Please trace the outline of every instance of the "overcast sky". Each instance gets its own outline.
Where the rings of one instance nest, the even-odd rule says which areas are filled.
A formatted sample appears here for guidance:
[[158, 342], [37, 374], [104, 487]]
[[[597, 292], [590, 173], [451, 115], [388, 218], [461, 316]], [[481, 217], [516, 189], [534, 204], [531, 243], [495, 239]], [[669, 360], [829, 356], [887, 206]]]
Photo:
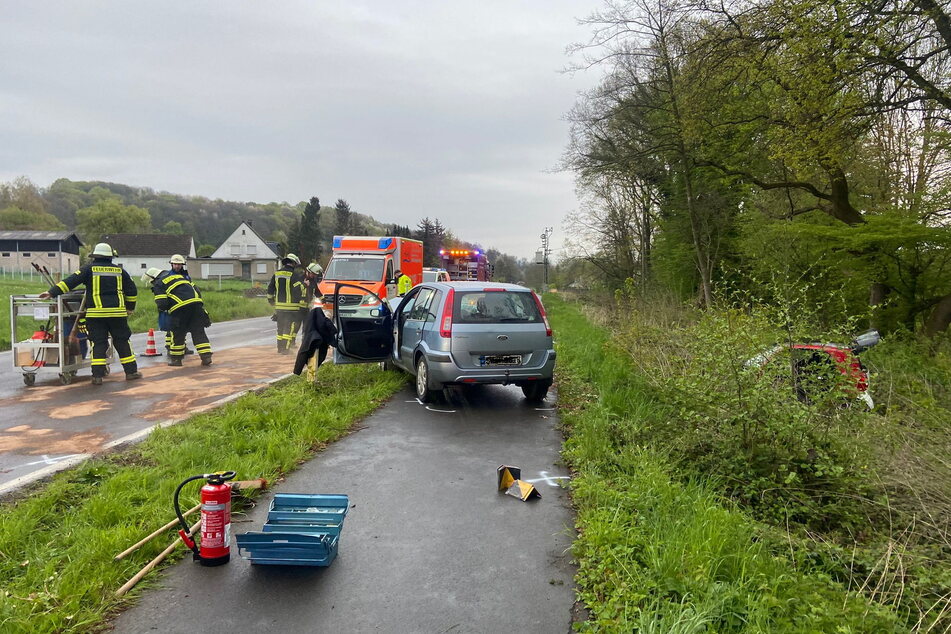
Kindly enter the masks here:
[[326, 206], [344, 197], [354, 209], [383, 221], [415, 226], [421, 217], [438, 218], [460, 238], [522, 257], [532, 257], [545, 226], [554, 227], [553, 246], [561, 245], [563, 216], [577, 207], [571, 173], [554, 173], [569, 136], [565, 117], [579, 93], [598, 81], [594, 71], [572, 75], [560, 71], [572, 63], [565, 46], [588, 38], [589, 31], [576, 23], [600, 5], [600, 0], [356, 1], [195, 1], [166, 3], [136, 0], [6, 1], [0, 23], [0, 182], [24, 175], [43, 188], [57, 178], [110, 181], [182, 194], [255, 202], [284, 201], [293, 203], [317, 195]]

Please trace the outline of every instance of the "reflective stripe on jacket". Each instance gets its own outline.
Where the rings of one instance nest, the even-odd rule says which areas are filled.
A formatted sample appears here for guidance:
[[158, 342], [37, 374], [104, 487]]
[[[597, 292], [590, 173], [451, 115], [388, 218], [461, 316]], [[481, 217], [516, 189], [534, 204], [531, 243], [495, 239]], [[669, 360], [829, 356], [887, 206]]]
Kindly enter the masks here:
[[195, 304], [203, 304], [200, 294], [194, 284], [187, 278], [179, 274], [169, 273], [156, 279], [153, 283], [152, 289], [155, 296], [156, 305], [160, 311], [166, 311], [170, 314], [184, 306]]
[[85, 288], [85, 309], [87, 318], [126, 317], [128, 312], [134, 311], [137, 298], [137, 289], [131, 277], [122, 267], [113, 264], [110, 259], [95, 259], [89, 264], [84, 266], [49, 289], [50, 295], [55, 297], [71, 290], [82, 284]]
[[274, 305], [276, 310], [297, 310], [306, 307], [305, 297], [306, 291], [302, 281], [303, 277], [291, 267], [283, 267], [272, 276], [267, 289], [267, 297]]

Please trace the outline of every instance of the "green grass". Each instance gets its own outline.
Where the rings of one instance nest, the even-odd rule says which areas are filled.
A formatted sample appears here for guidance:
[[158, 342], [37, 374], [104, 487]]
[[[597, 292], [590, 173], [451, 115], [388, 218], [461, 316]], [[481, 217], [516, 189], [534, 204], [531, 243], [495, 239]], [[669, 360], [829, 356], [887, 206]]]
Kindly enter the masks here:
[[[263, 297], [246, 298], [243, 291], [251, 287], [251, 283], [244, 281], [224, 281], [220, 284], [213, 280], [201, 280], [196, 282], [201, 289], [206, 308], [214, 322], [270, 315], [273, 310]], [[38, 294], [48, 289], [47, 285], [37, 282], [4, 279], [0, 279], [0, 295], [3, 299], [0, 309], [0, 350], [7, 350], [11, 348], [10, 333], [10, 312], [9, 295]], [[150, 328], [158, 328], [158, 315], [152, 294], [147, 286], [136, 279], [139, 292], [136, 310], [129, 322], [133, 332], [145, 332]], [[46, 322], [37, 322], [30, 318], [21, 317], [17, 323], [18, 340], [22, 341], [30, 336], [35, 329]]]
[[[147, 440], [127, 451], [92, 460], [75, 469], [61, 473], [20, 500], [0, 506], [0, 620], [1, 632], [88, 632], [103, 628], [111, 615], [149, 584], [149, 578], [124, 598], [116, 598], [115, 591], [175, 538], [173, 530], [120, 562], [113, 562], [113, 556], [173, 517], [171, 502], [175, 486], [189, 475], [218, 470], [236, 470], [239, 479], [267, 478], [272, 483], [346, 432], [404, 384], [405, 374], [379, 371], [376, 366], [330, 366], [320, 368], [318, 389], [298, 377], [286, 380], [260, 394], [247, 395], [215, 411], [199, 415], [183, 423], [153, 432]], [[197, 484], [181, 502], [186, 508], [196, 504]], [[185, 555], [182, 547], [175, 557]]]
[[608, 332], [591, 324], [577, 307], [549, 294], [545, 300], [556, 334], [559, 363], [557, 373], [561, 418], [566, 434], [565, 456], [573, 470], [572, 497], [578, 512], [578, 537], [573, 550], [579, 565], [578, 594], [590, 612], [590, 620], [578, 625], [582, 630], [613, 632], [888, 632], [904, 630], [895, 615], [834, 581], [824, 570], [787, 553], [791, 548], [777, 531], [758, 523], [717, 493], [717, 482], [681, 474], [662, 450], [643, 442], [645, 428], [664, 425], [672, 415], [632, 365], [630, 356], [616, 346]]

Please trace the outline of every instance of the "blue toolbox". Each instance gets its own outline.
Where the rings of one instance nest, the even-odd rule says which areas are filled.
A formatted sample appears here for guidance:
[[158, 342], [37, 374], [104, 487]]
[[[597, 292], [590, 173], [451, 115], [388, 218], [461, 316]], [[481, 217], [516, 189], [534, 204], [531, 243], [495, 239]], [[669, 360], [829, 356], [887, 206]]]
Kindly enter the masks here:
[[329, 566], [337, 554], [340, 535], [349, 506], [349, 498], [345, 495], [313, 494], [278, 494], [274, 496], [262, 531], [253, 531], [236, 535], [236, 540], [241, 556], [253, 564], [305, 566]]

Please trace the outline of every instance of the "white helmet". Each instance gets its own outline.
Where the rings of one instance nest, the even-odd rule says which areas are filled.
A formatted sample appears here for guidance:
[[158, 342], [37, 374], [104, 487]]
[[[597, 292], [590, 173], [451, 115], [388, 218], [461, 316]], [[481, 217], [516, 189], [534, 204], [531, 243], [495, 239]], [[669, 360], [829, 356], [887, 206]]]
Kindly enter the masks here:
[[115, 253], [112, 247], [107, 243], [97, 243], [91, 253], [91, 256], [114, 257]]
[[282, 262], [290, 261], [296, 266], [300, 265], [300, 259], [294, 254], [289, 252], [282, 260]]
[[143, 282], [148, 282], [152, 281], [158, 277], [162, 272], [159, 268], [151, 267], [140, 277]]
[[322, 267], [316, 263], [311, 263], [306, 267], [306, 271], [307, 271], [315, 275], [322, 275], [323, 271]]
[[186, 264], [186, 259], [182, 255], [178, 254], [173, 254], [169, 260], [170, 264]]

